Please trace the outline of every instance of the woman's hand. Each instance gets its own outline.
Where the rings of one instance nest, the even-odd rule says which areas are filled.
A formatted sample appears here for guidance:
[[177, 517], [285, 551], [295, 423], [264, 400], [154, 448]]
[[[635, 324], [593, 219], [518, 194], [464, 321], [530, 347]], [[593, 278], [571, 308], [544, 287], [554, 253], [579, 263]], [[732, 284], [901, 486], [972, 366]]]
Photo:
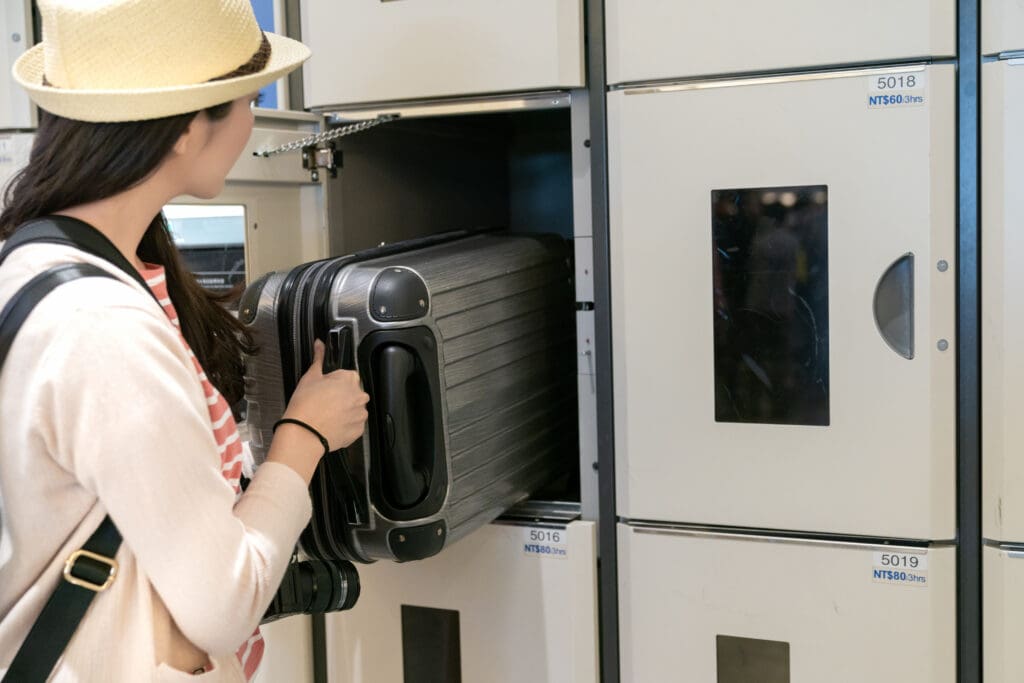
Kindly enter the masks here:
[[368, 415], [366, 407], [370, 397], [362, 390], [358, 373], [354, 371], [338, 370], [325, 375], [322, 371], [325, 349], [324, 344], [318, 340], [314, 344], [314, 356], [312, 365], [300, 380], [286, 409], [284, 417], [297, 419], [317, 429], [328, 441], [332, 451], [349, 446], [363, 434]]
[[[322, 371], [325, 349], [323, 342], [317, 340], [314, 344], [314, 356], [312, 366], [301, 378], [285, 411], [284, 417], [299, 420], [311, 426], [326, 438], [332, 451], [349, 446], [362, 436], [368, 416], [366, 406], [370, 397], [362, 390], [358, 373], [354, 371], [338, 370], [325, 375]], [[323, 447], [312, 433], [298, 425], [284, 423], [278, 427], [267, 460], [279, 461], [293, 468], [309, 482], [323, 452]]]

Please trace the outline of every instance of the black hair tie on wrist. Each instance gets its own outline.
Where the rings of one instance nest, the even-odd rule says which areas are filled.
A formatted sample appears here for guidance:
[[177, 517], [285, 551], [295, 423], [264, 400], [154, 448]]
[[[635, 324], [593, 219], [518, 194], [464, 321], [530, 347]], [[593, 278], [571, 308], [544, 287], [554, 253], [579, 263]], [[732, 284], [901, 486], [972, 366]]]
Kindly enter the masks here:
[[330, 452], [329, 444], [326, 438], [317, 430], [308, 424], [299, 420], [290, 418], [283, 418], [274, 423], [272, 428], [272, 432], [276, 433], [277, 428], [282, 424], [294, 424], [305, 429], [317, 437], [324, 449], [324, 456], [328, 455]]

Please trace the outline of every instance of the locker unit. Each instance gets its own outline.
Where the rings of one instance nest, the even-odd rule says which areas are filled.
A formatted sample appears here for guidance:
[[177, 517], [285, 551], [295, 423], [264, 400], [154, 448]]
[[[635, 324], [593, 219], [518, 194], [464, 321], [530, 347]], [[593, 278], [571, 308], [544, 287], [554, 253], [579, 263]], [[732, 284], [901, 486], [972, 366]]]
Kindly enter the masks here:
[[1024, 466], [1019, 455], [1024, 445], [1024, 438], [1020, 418], [1024, 405], [1020, 390], [1024, 375], [1024, 312], [1021, 305], [1022, 278], [1019, 266], [1024, 255], [1024, 239], [1019, 228], [1024, 217], [1024, 198], [1019, 188], [1024, 176], [1024, 133], [1019, 124], [1024, 108], [1024, 60], [987, 62], [982, 68], [982, 214], [984, 238], [982, 242], [982, 398], [984, 409], [982, 420], [983, 468], [983, 536], [988, 539], [1007, 542], [1024, 542]]
[[496, 0], [430, 0], [414, 2], [394, 2], [390, 0], [356, 0], [341, 3], [330, 0], [304, 0], [302, 7], [302, 36], [314, 49], [315, 56], [304, 68], [306, 106], [316, 108], [330, 105], [581, 87], [583, 82], [582, 0], [523, 0], [513, 3]]
[[673, 680], [691, 683], [858, 683], [864, 681], [906, 681], [910, 683], [953, 683], [956, 679], [955, 547], [946, 546], [873, 545], [651, 527], [619, 527], [620, 624], [623, 683]]
[[[34, 44], [32, 25], [32, 3], [28, 0], [7, 0], [0, 9], [0, 129], [22, 129], [31, 128], [36, 125], [36, 110], [23, 89], [17, 85], [11, 74], [11, 70], [16, 60]], [[0, 163], [7, 156], [0, 149]]]
[[1024, 634], [1024, 583], [1024, 548], [1009, 546], [986, 546], [983, 550], [983, 576], [984, 596], [983, 615], [984, 651], [983, 660], [986, 683], [1009, 683], [1024, 680], [1024, 663], [1020, 656], [1020, 644]]
[[363, 588], [361, 600], [352, 611], [327, 617], [328, 680], [332, 683], [439, 683], [451, 681], [597, 683], [597, 653], [595, 523], [574, 521], [560, 524], [526, 525], [495, 524], [486, 526], [433, 558], [410, 564], [379, 563], [360, 569]]
[[902, 61], [956, 54], [956, 3], [952, 0], [911, 0], [895, 3], [878, 0], [852, 3], [839, 0], [791, 0], [769, 3], [729, 0], [710, 2], [678, 2], [671, 0], [608, 0], [606, 7], [608, 83], [616, 84], [732, 73], [744, 73], [888, 61]]
[[948, 539], [954, 536], [955, 442], [955, 285], [954, 68], [940, 65], [716, 81], [614, 91], [609, 96], [609, 174], [618, 513], [630, 519], [923, 539]]
[[[1024, 50], [1024, 5], [1016, 0], [981, 0], [981, 49], [983, 55], [994, 55], [1005, 52]], [[984, 98], [984, 89], [981, 94]]]
[[[586, 154], [586, 117], [569, 93], [531, 97], [490, 98], [484, 102], [406, 105], [399, 120], [335, 141], [342, 164], [335, 179], [323, 170], [315, 183], [296, 153], [258, 159], [251, 154], [291, 141], [312, 128], [335, 127], [376, 117], [369, 109], [332, 110], [323, 116], [262, 113], [252, 140], [219, 202], [243, 204], [249, 217], [246, 240], [249, 279], [332, 254], [342, 254], [453, 229], [506, 225], [517, 231], [553, 231], [567, 238], [589, 239], [589, 213], [577, 211], [589, 169], [580, 167], [579, 157]], [[493, 615], [508, 614], [518, 639], [530, 645], [533, 658], [501, 669], [539, 680], [596, 681], [596, 554], [593, 523], [548, 517], [542, 510], [531, 515], [529, 525], [559, 534], [530, 544], [547, 550], [524, 550], [525, 526], [488, 526], [449, 547], [433, 559], [396, 568], [389, 561], [359, 567], [363, 588], [355, 611], [329, 616], [327, 621], [347, 626], [328, 632], [327, 651], [338, 680], [386, 680], [393, 672], [373, 668], [401, 661], [394, 653], [430, 642], [438, 614], [458, 611], [462, 625], [461, 662], [467, 680], [491, 680], [471, 677], [494, 656], [514, 659], [513, 641], [504, 642], [494, 634], [509, 632]], [[561, 501], [577, 510], [596, 509], [596, 473], [591, 466], [594, 437], [588, 432], [580, 448], [567, 448], [565, 458], [579, 473], [544, 490], [543, 499]], [[405, 640], [381, 639], [376, 624], [369, 638], [359, 614], [395, 621], [402, 634], [401, 603], [395, 603], [396, 617], [380, 605], [399, 594], [376, 577], [389, 577], [398, 570], [402, 587], [431, 586], [408, 594], [409, 615]], [[581, 423], [592, 427], [593, 377], [586, 363], [588, 311], [578, 313], [580, 358], [579, 386], [586, 388], [579, 410]], [[576, 273], [577, 296], [592, 290], [586, 259]], [[271, 214], [258, 202], [273, 193], [282, 210]], [[388, 648], [388, 655], [367, 659], [358, 654], [377, 648]], [[450, 599], [430, 601], [444, 586]], [[559, 646], [546, 655], [542, 650], [553, 642]], [[352, 656], [354, 669], [339, 659]], [[550, 629], [537, 628], [541, 617]]]

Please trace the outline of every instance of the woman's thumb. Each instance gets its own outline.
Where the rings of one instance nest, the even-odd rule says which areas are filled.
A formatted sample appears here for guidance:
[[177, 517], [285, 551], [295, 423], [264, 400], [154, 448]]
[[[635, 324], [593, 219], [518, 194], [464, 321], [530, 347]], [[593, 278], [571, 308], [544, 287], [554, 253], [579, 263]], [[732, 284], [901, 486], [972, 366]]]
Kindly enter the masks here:
[[318, 374], [322, 374], [323, 365], [325, 353], [325, 344], [320, 340], [315, 340], [313, 348], [313, 361], [310, 370], [315, 372]]

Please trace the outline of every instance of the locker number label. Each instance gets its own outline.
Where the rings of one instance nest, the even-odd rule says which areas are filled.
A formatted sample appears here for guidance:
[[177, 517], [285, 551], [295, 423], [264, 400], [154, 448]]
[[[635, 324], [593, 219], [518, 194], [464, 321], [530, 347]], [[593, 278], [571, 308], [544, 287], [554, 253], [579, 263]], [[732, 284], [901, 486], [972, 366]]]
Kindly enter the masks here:
[[924, 70], [919, 72], [880, 74], [868, 77], [868, 88], [867, 101], [869, 109], [884, 109], [901, 108], [909, 106], [923, 106], [926, 102], [927, 74]]
[[900, 585], [927, 586], [927, 553], [873, 552], [872, 580], [877, 583]]
[[567, 533], [565, 529], [541, 527], [528, 527], [523, 529], [522, 545], [524, 554], [548, 558], [564, 559], [568, 556], [567, 539]]

